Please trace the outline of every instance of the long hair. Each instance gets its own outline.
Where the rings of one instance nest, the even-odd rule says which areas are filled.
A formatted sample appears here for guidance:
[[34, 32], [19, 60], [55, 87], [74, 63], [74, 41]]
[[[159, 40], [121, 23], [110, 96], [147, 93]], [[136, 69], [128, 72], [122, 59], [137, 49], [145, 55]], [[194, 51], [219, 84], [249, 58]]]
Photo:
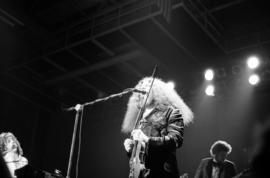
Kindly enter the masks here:
[[[149, 97], [147, 101], [147, 106], [151, 105], [155, 106], [162, 105], [172, 106], [180, 110], [185, 125], [187, 125], [191, 122], [193, 121], [193, 114], [190, 108], [187, 106], [183, 100], [177, 93], [174, 89], [170, 87], [164, 82], [160, 79], [156, 78], [155, 77], [153, 85], [149, 94]], [[127, 133], [131, 132], [135, 124], [136, 120], [136, 118], [143, 103], [142, 95], [137, 93], [133, 93], [129, 99], [127, 106], [127, 110], [122, 124], [122, 132]], [[146, 77], [139, 81], [137, 85], [135, 87], [136, 89], [148, 91], [150, 87], [151, 83], [153, 79], [152, 77]]]
[[10, 138], [15, 142], [16, 146], [16, 150], [18, 155], [23, 155], [23, 151], [18, 140], [17, 139], [11, 132], [4, 132], [0, 134], [0, 152], [2, 155], [3, 157], [6, 153], [7, 149], [6, 144], [7, 146], [7, 139]]

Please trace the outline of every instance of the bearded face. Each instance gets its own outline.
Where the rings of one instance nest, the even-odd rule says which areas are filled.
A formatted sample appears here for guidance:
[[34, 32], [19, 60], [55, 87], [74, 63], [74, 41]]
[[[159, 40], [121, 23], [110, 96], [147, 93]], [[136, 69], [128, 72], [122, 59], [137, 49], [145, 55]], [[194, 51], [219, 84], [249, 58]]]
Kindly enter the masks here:
[[[152, 80], [153, 79], [149, 79], [145, 80], [142, 80], [135, 88], [139, 90], [148, 92], [150, 88]], [[145, 102], [147, 95], [147, 94], [136, 93], [136, 95], [135, 96], [137, 97], [138, 103], [137, 101], [138, 105], [138, 108], [141, 108]], [[146, 105], [147, 106], [151, 105], [151, 104], [153, 101], [152, 92], [153, 94], [152, 89], [154, 88], [152, 88], [149, 94]]]

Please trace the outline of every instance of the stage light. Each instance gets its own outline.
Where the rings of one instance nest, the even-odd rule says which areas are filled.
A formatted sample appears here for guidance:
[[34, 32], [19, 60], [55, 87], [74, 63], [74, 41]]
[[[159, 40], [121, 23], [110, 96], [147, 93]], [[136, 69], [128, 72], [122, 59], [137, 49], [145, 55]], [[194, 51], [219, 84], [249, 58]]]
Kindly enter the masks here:
[[174, 82], [170, 81], [168, 83], [167, 81], [167, 86], [172, 89], [174, 89], [175, 85]]
[[260, 77], [256, 74], [252, 74], [249, 78], [249, 83], [252, 85], [257, 85], [259, 83], [260, 79]]
[[215, 89], [216, 88], [212, 85], [208, 85], [205, 90], [206, 95], [210, 96], [214, 96], [215, 94], [214, 95]]
[[213, 80], [214, 76], [214, 71], [211, 69], [207, 69], [205, 72], [205, 79], [209, 81]]
[[254, 56], [252, 56], [248, 58], [247, 63], [247, 64], [250, 69], [254, 69], [258, 67], [260, 62], [259, 61], [258, 57]]

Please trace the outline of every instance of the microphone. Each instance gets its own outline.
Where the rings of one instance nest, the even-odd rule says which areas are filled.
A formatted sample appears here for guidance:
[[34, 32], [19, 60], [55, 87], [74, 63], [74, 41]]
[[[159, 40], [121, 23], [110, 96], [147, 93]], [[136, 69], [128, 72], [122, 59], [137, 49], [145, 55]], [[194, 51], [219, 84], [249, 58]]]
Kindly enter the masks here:
[[148, 92], [141, 90], [139, 90], [135, 88], [133, 88], [132, 91], [135, 92], [143, 94], [146, 94]]
[[148, 92], [144, 91], [134, 88], [129, 88], [124, 91], [133, 92], [144, 94], [145, 94]]

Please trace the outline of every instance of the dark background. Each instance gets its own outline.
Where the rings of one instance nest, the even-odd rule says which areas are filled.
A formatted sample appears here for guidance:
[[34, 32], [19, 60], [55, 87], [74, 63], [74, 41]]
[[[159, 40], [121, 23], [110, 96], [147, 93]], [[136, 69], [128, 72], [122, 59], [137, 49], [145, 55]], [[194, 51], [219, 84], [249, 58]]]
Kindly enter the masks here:
[[[65, 176], [67, 169], [75, 112], [64, 112], [61, 108], [75, 105], [120, 92], [126, 88], [133, 87], [142, 77], [151, 75], [154, 66], [158, 65], [158, 77], [166, 81], [171, 80], [175, 82], [177, 91], [192, 109], [195, 115], [194, 123], [186, 128], [183, 147], [177, 153], [181, 175], [186, 172], [192, 177], [201, 159], [209, 155], [209, 149], [212, 143], [219, 139], [226, 140], [234, 147], [229, 159], [235, 162], [239, 171], [249, 166], [259, 138], [260, 129], [269, 119], [269, 61], [270, 37], [269, 8], [264, 1], [238, 0], [231, 1], [195, 0], [172, 0], [169, 6], [148, 0], [94, 0], [8, 0], [0, 2], [0, 95], [1, 109], [0, 132], [10, 131], [17, 136], [31, 165], [37, 168], [51, 172], [59, 168]], [[129, 95], [86, 107], [83, 115], [81, 154], [79, 165], [79, 177], [127, 177], [129, 169], [128, 162], [123, 146], [123, 140], [129, 136], [120, 132], [121, 125]], [[258, 86], [250, 86], [247, 82], [249, 72], [246, 66], [246, 59], [251, 55], [258, 55], [262, 65], [255, 71], [262, 77]], [[205, 82], [202, 74], [208, 66], [215, 70], [216, 76], [213, 82], [216, 87], [216, 97], [207, 97], [204, 93]], [[72, 169], [73, 175], [75, 168], [75, 158]]]

